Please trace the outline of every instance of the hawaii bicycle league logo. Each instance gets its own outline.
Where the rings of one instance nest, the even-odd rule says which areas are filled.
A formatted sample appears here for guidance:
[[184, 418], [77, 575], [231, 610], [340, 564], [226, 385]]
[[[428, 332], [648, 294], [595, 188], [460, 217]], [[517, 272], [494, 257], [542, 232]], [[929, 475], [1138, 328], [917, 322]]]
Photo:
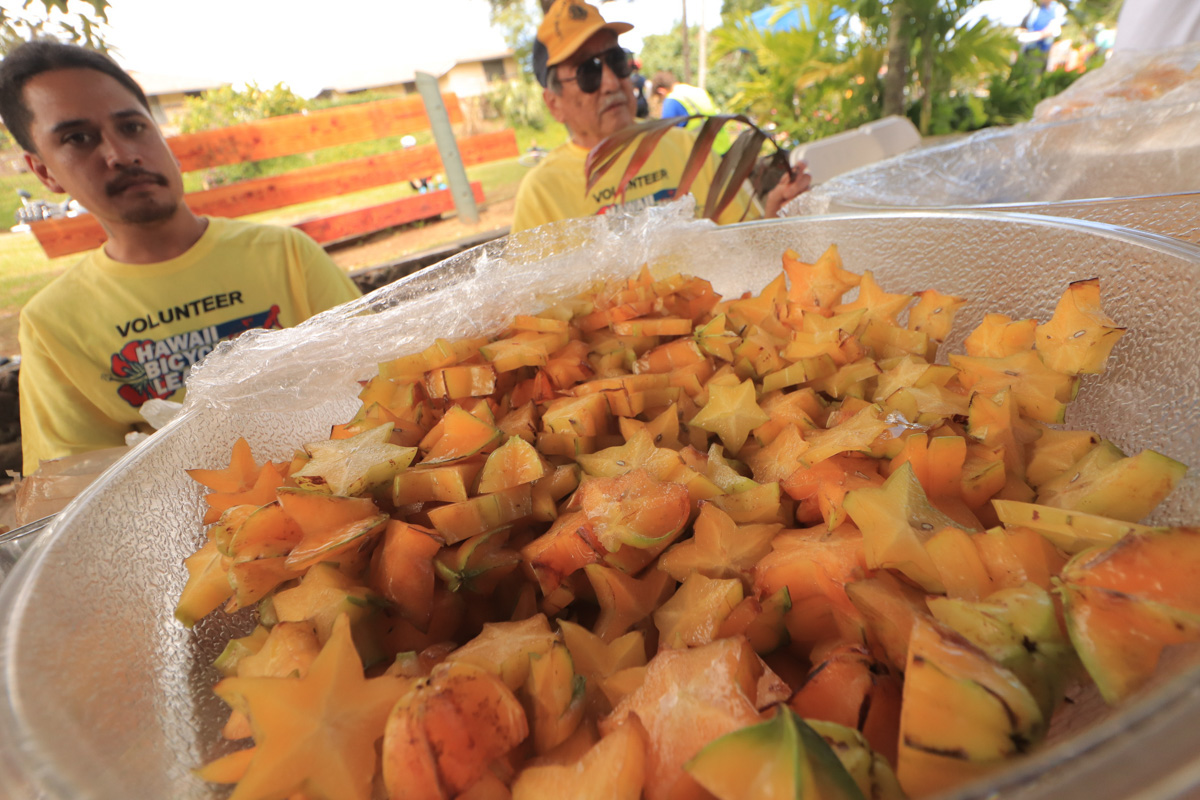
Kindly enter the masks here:
[[275, 304], [268, 311], [156, 340], [152, 339], [132, 340], [111, 356], [111, 372], [102, 376], [106, 380], [119, 383], [118, 395], [133, 407], [138, 408], [150, 399], [166, 399], [184, 386], [184, 380], [190, 368], [210, 353], [220, 341], [233, 338], [249, 330], [257, 328], [280, 328], [279, 318], [280, 308]]

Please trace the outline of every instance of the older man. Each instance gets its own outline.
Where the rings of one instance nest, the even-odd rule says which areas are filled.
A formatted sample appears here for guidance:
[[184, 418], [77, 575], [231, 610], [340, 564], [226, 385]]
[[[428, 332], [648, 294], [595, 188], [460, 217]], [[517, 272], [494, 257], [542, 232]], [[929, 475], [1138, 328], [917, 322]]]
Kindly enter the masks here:
[[[519, 231], [554, 221], [607, 213], [619, 207], [629, 210], [674, 200], [695, 136], [683, 129], [669, 130], [636, 176], [628, 184], [623, 205], [617, 194], [617, 186], [633, 153], [626, 154], [592, 190], [586, 190], [585, 163], [588, 152], [606, 137], [636, 122], [636, 99], [631, 80], [632, 65], [629, 53], [619, 46], [617, 37], [633, 28], [625, 22], [607, 22], [594, 7], [580, 0], [554, 0], [539, 28], [534, 57], [534, 72], [544, 89], [543, 98], [552, 116], [566, 126], [571, 140], [551, 153], [525, 177], [518, 192], [512, 230]], [[767, 196], [761, 210], [752, 205], [746, 218], [774, 217], [785, 203], [809, 187], [810, 177], [802, 171], [793, 179], [783, 179]], [[699, 204], [703, 204], [715, 173], [716, 161], [711, 157], [691, 187]], [[749, 200], [744, 197], [727, 208], [718, 221], [724, 223], [740, 220]]]
[[29, 168], [51, 192], [69, 193], [89, 210], [108, 234], [108, 241], [37, 294], [21, 310], [19, 336], [22, 357], [19, 390], [24, 473], [34, 473], [40, 461], [123, 444], [127, 433], [144, 426], [139, 408], [151, 398], [181, 399], [187, 370], [222, 340], [254, 327], [289, 327], [320, 311], [359, 296], [356, 286], [309, 237], [297, 230], [196, 216], [186, 205], [179, 165], [151, 116], [145, 94], [125, 71], [105, 56], [76, 46], [34, 41], [16, 48], [0, 64], [0, 116], [24, 151]]

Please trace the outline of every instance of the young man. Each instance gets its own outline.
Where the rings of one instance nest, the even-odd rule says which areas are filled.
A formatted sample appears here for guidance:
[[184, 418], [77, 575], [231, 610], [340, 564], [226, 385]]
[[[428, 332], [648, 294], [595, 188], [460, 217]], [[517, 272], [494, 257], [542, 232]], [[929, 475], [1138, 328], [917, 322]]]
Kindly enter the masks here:
[[24, 474], [35, 472], [41, 461], [125, 443], [125, 434], [145, 426], [138, 409], [150, 398], [182, 399], [186, 372], [221, 341], [249, 329], [287, 327], [360, 294], [356, 286], [309, 237], [296, 230], [197, 216], [183, 203], [183, 183], [178, 164], [150, 114], [147, 99], [132, 78], [106, 56], [74, 46], [48, 42], [22, 44], [0, 63], [0, 116], [23, 149], [28, 167], [51, 191], [69, 193], [96, 217], [108, 235], [108, 241], [33, 297], [21, 311], [19, 337], [22, 357], [19, 384]]
[[[596, 9], [582, 0], [555, 0], [539, 27], [534, 49], [534, 72], [544, 88], [543, 97], [552, 116], [567, 127], [571, 140], [551, 153], [525, 177], [518, 191], [512, 231], [518, 231], [559, 220], [603, 214], [620, 207], [629, 210], [673, 200], [695, 138], [682, 128], [669, 130], [628, 186], [623, 206], [615, 190], [631, 157], [632, 148], [591, 191], [586, 191], [585, 162], [588, 152], [608, 136], [635, 122], [636, 100], [630, 76], [632, 69], [628, 53], [618, 45], [618, 35], [633, 29], [628, 23], [606, 22]], [[767, 195], [761, 216], [775, 217], [782, 205], [809, 187], [810, 177], [803, 170], [792, 180], [785, 179]], [[703, 204], [717, 167], [711, 157], [691, 187], [699, 204]], [[732, 203], [718, 221], [725, 223], [741, 220], [747, 201]], [[751, 208], [747, 219], [760, 217], [756, 208]]]

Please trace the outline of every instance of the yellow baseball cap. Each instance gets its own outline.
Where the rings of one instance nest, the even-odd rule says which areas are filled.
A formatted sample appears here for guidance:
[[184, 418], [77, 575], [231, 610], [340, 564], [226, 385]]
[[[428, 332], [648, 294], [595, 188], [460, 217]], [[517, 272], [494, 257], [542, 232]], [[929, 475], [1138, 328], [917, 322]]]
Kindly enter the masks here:
[[595, 7], [581, 0], [556, 0], [546, 14], [538, 29], [537, 38], [545, 47], [547, 52], [546, 66], [554, 66], [570, 58], [592, 35], [601, 30], [610, 30], [619, 35], [632, 30], [633, 25], [622, 22], [607, 23]]

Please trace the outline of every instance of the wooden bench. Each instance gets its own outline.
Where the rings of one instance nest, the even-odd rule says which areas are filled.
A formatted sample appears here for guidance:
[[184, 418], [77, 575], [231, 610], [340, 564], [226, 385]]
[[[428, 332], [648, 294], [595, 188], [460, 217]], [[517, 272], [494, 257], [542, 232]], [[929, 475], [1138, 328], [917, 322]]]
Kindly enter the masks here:
[[[185, 173], [220, 166], [311, 152], [334, 146], [403, 135], [430, 129], [430, 121], [420, 95], [411, 96], [266, 119], [248, 124], [171, 137], [166, 140]], [[247, 180], [187, 194], [184, 200], [195, 213], [208, 216], [237, 217], [376, 187], [426, 178], [446, 171], [435, 143], [337, 163], [306, 167], [283, 174]], [[405, 197], [389, 202], [295, 224], [323, 245], [359, 236], [455, 210], [449, 188]], [[101, 245], [107, 238], [99, 223], [88, 213], [77, 217], [39, 221], [30, 228], [49, 258], [90, 250]], [[504, 130], [455, 140], [465, 167], [519, 156], [514, 131]], [[451, 124], [462, 122], [463, 114], [457, 96], [448, 93], [442, 97]], [[477, 203], [483, 201], [482, 187], [476, 181], [471, 187]]]

